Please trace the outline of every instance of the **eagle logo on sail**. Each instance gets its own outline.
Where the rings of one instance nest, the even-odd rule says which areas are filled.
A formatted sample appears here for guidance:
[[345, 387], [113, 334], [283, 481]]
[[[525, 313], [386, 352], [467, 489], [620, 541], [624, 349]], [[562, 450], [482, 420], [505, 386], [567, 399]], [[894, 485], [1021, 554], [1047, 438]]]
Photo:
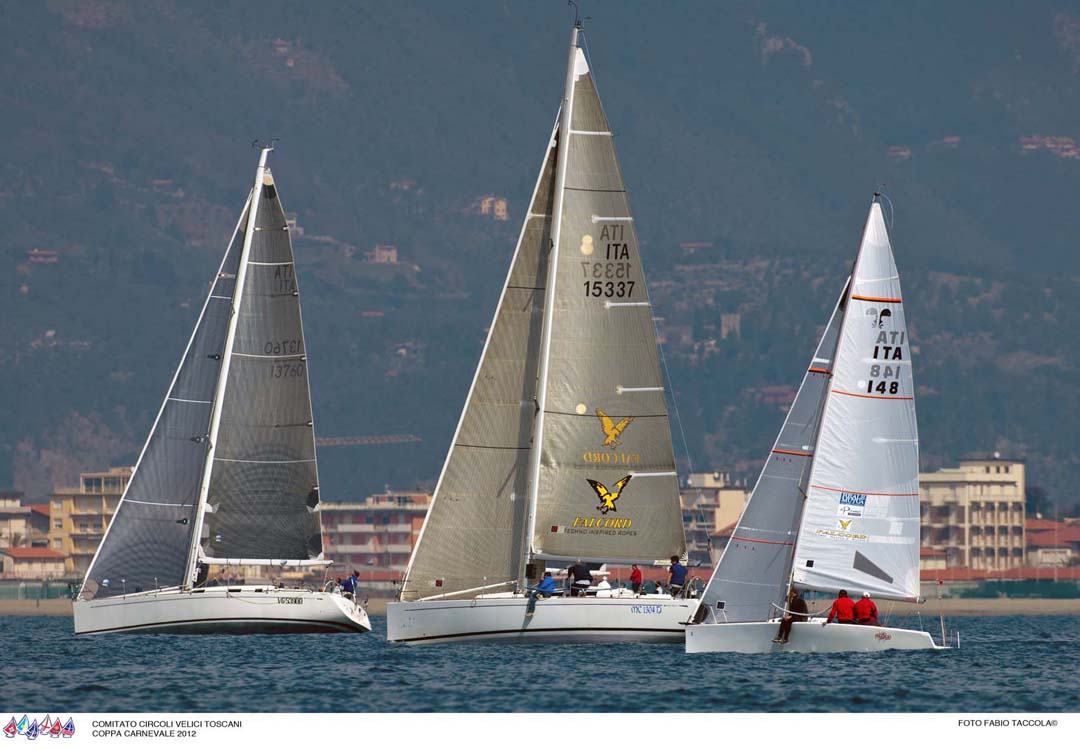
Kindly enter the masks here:
[[627, 475], [616, 482], [614, 490], [610, 490], [602, 483], [592, 479], [586, 479], [602, 502], [596, 507], [603, 515], [610, 511], [618, 512], [614, 502], [619, 498], [622, 491], [632, 478], [632, 475]]
[[619, 439], [622, 433], [635, 418], [631, 416], [627, 416], [616, 422], [608, 415], [598, 408], [594, 410], [601, 423], [601, 427], [605, 437], [603, 446], [614, 450], [622, 443]]

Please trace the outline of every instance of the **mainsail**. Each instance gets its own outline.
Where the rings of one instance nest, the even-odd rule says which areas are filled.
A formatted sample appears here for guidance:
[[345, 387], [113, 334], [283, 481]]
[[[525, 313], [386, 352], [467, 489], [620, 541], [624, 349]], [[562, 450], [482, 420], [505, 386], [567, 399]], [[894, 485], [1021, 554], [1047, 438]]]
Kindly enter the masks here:
[[651, 561], [685, 553], [677, 477], [653, 321], [633, 220], [610, 129], [583, 51], [574, 45], [568, 84], [569, 122], [564, 183], [555, 185], [561, 205], [554, 289], [547, 293], [551, 301], [550, 350], [540, 424], [540, 468], [531, 541], [533, 557], [549, 560]]
[[213, 449], [200, 558], [211, 561], [242, 560], [249, 563], [300, 562], [318, 557], [322, 551], [318, 482], [307, 360], [293, 252], [286, 221], [271, 172], [266, 168], [259, 186], [250, 244], [239, 277], [244, 285], [234, 300], [237, 315], [234, 338], [229, 344], [219, 428]]
[[84, 596], [106, 596], [182, 585], [185, 579], [200, 492], [199, 481], [203, 473], [209, 446], [208, 436], [214, 397], [224, 353], [234, 287], [248, 215], [248, 203], [243, 211], [173, 379], [130, 480], [88, 571], [83, 588]]
[[499, 302], [461, 418], [403, 584], [402, 598], [408, 600], [443, 594], [512, 589], [516, 583], [522, 551], [530, 446], [534, 427], [536, 376], [550, 234], [555, 166], [559, 142], [557, 125], [552, 133]]
[[845, 285], [775, 442], [745, 508], [701, 598], [702, 605], [708, 607], [717, 622], [761, 621], [777, 615], [773, 605], [783, 606], [792, 565], [792, 554], [805, 498], [810, 467], [818, 436], [818, 427], [829, 384], [847, 292]]
[[804, 513], [795, 551], [794, 581], [815, 590], [830, 591], [846, 588], [884, 598], [913, 600], [919, 597], [919, 530], [918, 445], [910, 348], [898, 276], [880, 204], [873, 202], [853, 273], [830, 386], [823, 413]]

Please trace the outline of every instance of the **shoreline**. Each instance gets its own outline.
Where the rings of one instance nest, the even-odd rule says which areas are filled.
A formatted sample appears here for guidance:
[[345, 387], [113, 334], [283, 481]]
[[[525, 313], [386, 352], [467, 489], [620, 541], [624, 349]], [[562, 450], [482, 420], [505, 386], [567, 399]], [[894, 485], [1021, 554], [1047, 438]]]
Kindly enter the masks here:
[[[951, 598], [939, 601], [931, 599], [921, 604], [897, 602], [879, 602], [879, 609], [886, 615], [906, 616], [920, 614], [931, 617], [941, 612], [950, 616], [1066, 615], [1080, 615], [1080, 598], [1066, 599], [1003, 598], [979, 599]], [[46, 600], [0, 600], [0, 616], [72, 616], [72, 602], [67, 599], [50, 599]], [[366, 608], [369, 615], [384, 615], [389, 600], [371, 598]], [[824, 600], [814, 600], [810, 602], [812, 612], [828, 604]]]

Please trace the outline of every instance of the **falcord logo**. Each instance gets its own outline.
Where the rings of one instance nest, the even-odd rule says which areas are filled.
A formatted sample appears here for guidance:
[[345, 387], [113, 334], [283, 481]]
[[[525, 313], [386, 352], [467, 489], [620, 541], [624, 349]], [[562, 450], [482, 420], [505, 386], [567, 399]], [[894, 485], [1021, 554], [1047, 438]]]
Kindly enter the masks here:
[[594, 411], [600, 420], [602, 430], [605, 436], [603, 446], [614, 450], [622, 443], [619, 439], [623, 432], [629, 425], [633, 421], [634, 417], [630, 416], [623, 417], [620, 421], [616, 422], [609, 416], [598, 408]]
[[75, 727], [73, 718], [69, 718], [65, 723], [58, 718], [54, 720], [48, 715], [41, 719], [30, 720], [26, 714], [17, 722], [13, 715], [3, 730], [5, 737], [12, 738], [21, 735], [30, 741], [42, 737], [58, 738], [56, 737], [70, 738], [75, 734]]
[[618, 512], [615, 502], [619, 497], [624, 487], [630, 482], [632, 475], [628, 475], [617, 481], [613, 490], [609, 490], [604, 484], [592, 479], [586, 479], [602, 503], [596, 507], [603, 514], [607, 514], [609, 511]]

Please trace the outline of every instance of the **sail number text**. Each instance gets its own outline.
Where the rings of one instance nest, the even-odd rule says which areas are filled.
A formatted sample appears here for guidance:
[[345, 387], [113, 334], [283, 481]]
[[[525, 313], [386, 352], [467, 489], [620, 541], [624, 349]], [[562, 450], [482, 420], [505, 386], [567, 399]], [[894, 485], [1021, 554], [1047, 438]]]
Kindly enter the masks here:
[[300, 354], [303, 352], [302, 339], [292, 339], [290, 340], [281, 340], [267, 341], [264, 346], [264, 355], [287, 355]]
[[[868, 378], [865, 392], [868, 394], [897, 395], [900, 389], [900, 361], [903, 361], [903, 347], [907, 333], [894, 331], [878, 331], [871, 360], [875, 363], [869, 366]], [[896, 364], [879, 364], [883, 361], [888, 362], [899, 362]], [[877, 325], [883, 324], [879, 321]]]

